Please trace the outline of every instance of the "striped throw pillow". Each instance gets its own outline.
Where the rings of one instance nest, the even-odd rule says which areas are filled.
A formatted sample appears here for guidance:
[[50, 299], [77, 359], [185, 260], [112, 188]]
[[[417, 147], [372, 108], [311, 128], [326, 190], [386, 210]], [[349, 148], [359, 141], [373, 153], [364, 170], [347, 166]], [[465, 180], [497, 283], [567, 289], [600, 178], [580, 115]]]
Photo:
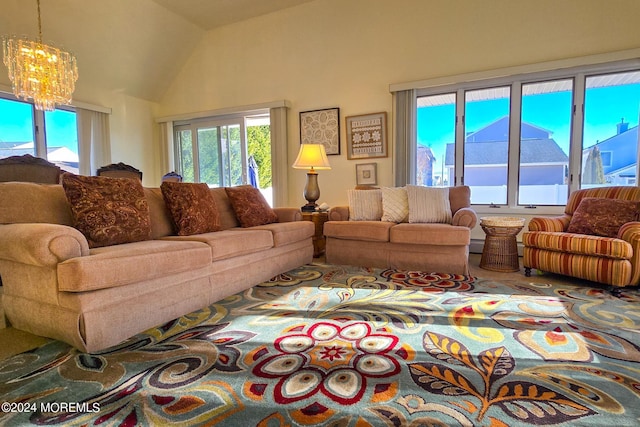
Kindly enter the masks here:
[[349, 220], [354, 221], [377, 221], [381, 220], [382, 214], [382, 194], [380, 189], [370, 190], [352, 190], [354, 189], [348, 191], [349, 211]]
[[409, 208], [409, 223], [451, 223], [452, 215], [449, 199], [449, 188], [438, 188], [407, 185], [407, 189]]

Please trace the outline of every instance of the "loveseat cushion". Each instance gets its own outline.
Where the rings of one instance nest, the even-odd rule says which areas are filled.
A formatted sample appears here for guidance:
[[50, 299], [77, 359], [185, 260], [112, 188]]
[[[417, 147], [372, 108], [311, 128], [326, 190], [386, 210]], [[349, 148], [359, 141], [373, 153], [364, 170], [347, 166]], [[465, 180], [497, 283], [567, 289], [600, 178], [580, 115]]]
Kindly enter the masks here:
[[64, 173], [61, 180], [66, 197], [69, 202], [74, 220], [74, 225], [87, 239], [90, 248], [114, 245], [149, 240], [151, 236], [151, 229], [149, 208], [141, 182], [137, 180], [130, 179], [75, 175], [70, 173]]
[[244, 231], [261, 230], [266, 230], [272, 233], [274, 246], [277, 247], [283, 246], [303, 240], [312, 237], [315, 232], [315, 227], [313, 223], [309, 221], [297, 221], [293, 222], [275, 223], [252, 227], [249, 229], [243, 229]]
[[177, 234], [182, 236], [219, 231], [221, 227], [219, 215], [215, 201], [206, 183], [163, 182], [161, 185], [161, 191], [176, 228]]
[[454, 246], [470, 244], [470, 229], [462, 226], [454, 226], [447, 224], [431, 223], [433, 224], [423, 224], [404, 223], [398, 224], [391, 228], [390, 233], [390, 242], [394, 243], [428, 245], [450, 245]]
[[188, 236], [168, 236], [163, 238], [163, 240], [200, 242], [206, 244], [210, 248], [212, 260], [216, 261], [249, 254], [259, 252], [274, 247], [273, 233], [268, 230], [244, 229], [230, 229], [217, 232], [200, 234]]
[[391, 222], [373, 221], [329, 221], [324, 224], [324, 236], [340, 239], [385, 242], [389, 242], [390, 229], [397, 224]]
[[568, 233], [564, 232], [534, 232], [528, 231], [523, 233], [522, 238], [522, 242], [525, 247], [529, 247], [567, 253], [619, 259], [630, 259], [633, 255], [633, 248], [629, 243], [623, 240], [615, 238]]
[[74, 258], [63, 262], [58, 265], [58, 275], [59, 291], [80, 292], [120, 286], [205, 267], [211, 265], [211, 251], [209, 247], [199, 242], [189, 242], [158, 240], [131, 243], [90, 249], [90, 255]]

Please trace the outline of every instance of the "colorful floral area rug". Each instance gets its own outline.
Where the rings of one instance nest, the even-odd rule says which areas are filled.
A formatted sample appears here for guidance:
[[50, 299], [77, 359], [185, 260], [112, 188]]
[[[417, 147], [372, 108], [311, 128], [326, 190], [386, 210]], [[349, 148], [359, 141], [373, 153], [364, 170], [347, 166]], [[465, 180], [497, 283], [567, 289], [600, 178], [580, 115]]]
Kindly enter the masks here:
[[313, 264], [296, 269], [216, 304], [136, 336], [121, 345], [96, 354], [86, 354], [55, 341], [0, 363], [0, 424], [8, 426], [33, 425], [142, 426], [151, 425], [288, 426], [636, 426], [640, 425], [640, 293], [628, 289], [617, 299], [603, 289], [584, 286], [533, 284], [524, 280], [499, 282], [471, 277]]

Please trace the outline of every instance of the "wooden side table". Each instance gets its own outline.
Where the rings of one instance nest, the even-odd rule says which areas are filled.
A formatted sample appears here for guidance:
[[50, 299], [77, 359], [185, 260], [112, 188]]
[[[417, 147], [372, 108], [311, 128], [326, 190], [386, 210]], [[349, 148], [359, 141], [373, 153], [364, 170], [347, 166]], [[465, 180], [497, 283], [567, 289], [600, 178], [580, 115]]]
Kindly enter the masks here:
[[480, 224], [486, 235], [480, 263], [480, 268], [493, 271], [504, 272], [512, 272], [519, 271], [519, 265], [516, 236], [522, 229], [525, 222], [525, 218], [503, 217], [486, 217], [481, 219]]
[[324, 223], [328, 221], [328, 212], [302, 212], [302, 219], [306, 221], [312, 221], [315, 227], [315, 232], [313, 238], [314, 253], [314, 257], [318, 257], [324, 254], [325, 250], [326, 240], [323, 233], [323, 229]]

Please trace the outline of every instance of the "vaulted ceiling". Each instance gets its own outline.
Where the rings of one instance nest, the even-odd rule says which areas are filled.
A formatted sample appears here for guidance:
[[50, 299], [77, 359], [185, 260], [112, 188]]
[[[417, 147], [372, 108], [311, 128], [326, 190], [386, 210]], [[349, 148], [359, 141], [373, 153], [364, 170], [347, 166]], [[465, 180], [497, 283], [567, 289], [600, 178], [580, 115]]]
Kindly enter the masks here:
[[[313, 0], [41, 0], [41, 10], [43, 41], [72, 52], [77, 56], [79, 72], [75, 99], [84, 100], [92, 98], [92, 91], [118, 92], [151, 101], [159, 101], [166, 90], [206, 31], [225, 25], [301, 4]], [[0, 0], [0, 36], [16, 35], [36, 38], [38, 30], [36, 0]], [[10, 86], [6, 68], [2, 63], [0, 67], [0, 85]]]

